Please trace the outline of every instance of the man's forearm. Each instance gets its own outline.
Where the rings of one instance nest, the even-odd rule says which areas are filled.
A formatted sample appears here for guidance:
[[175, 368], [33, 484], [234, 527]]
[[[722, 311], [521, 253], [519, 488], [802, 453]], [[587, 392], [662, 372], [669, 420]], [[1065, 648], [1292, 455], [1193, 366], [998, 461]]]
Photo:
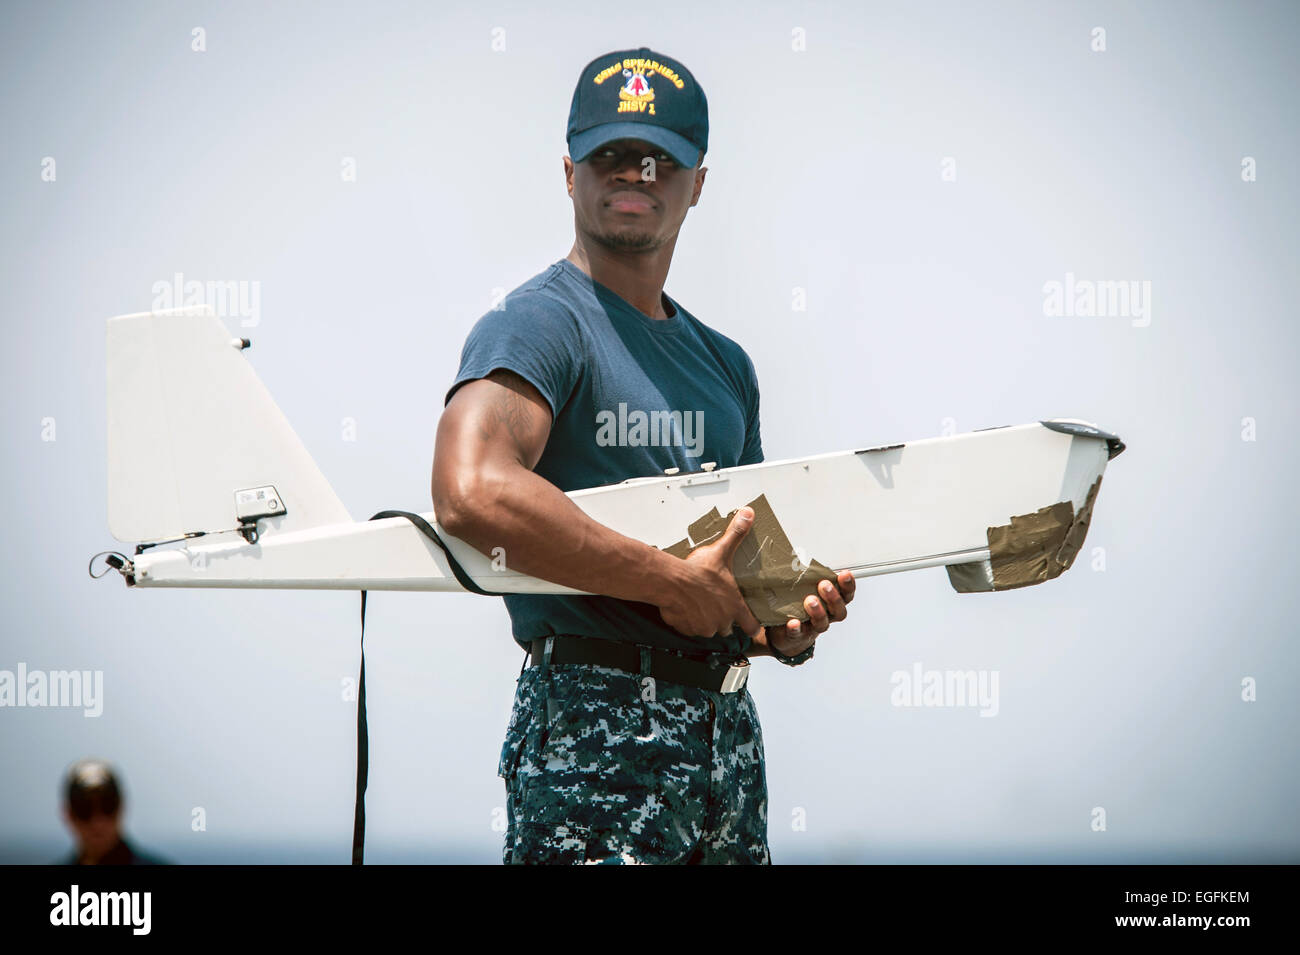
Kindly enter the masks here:
[[439, 523], [450, 533], [491, 557], [495, 548], [502, 548], [505, 563], [511, 570], [587, 592], [659, 605], [665, 592], [672, 588], [682, 563], [679, 559], [591, 520], [561, 489], [523, 466], [482, 474], [457, 497], [445, 520], [439, 515]]

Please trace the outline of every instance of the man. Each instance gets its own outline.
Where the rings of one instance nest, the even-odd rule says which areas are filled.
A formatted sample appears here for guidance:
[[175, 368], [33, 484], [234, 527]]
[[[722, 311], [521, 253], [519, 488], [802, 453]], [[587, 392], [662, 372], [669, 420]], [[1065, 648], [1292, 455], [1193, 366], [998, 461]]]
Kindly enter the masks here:
[[749, 656], [771, 655], [796, 666], [811, 656], [815, 637], [844, 616], [856, 584], [848, 571], [805, 603], [808, 619], [765, 629], [748, 609], [731, 572], [732, 557], [755, 516], [742, 507], [720, 538], [679, 558], [591, 521], [563, 492], [637, 477], [762, 462], [758, 388], [752, 363], [740, 345], [702, 324], [662, 291], [680, 227], [704, 187], [708, 123], [705, 93], [682, 64], [645, 48], [600, 56], [582, 71], [571, 104], [564, 171], [575, 214], [575, 241], [569, 255], [519, 287], [473, 326], [438, 427], [432, 477], [433, 508], [443, 529], [517, 570], [594, 596], [506, 596], [514, 638], [528, 651], [498, 768], [507, 787], [506, 863], [769, 863], [764, 756], [756, 707], [740, 679]]
[[160, 864], [159, 860], [140, 852], [123, 837], [121, 827], [123, 804], [121, 789], [115, 776], [108, 765], [98, 760], [82, 760], [71, 767], [65, 781], [63, 813], [65, 821], [76, 838], [77, 846], [72, 855], [63, 862], [67, 865], [145, 865]]

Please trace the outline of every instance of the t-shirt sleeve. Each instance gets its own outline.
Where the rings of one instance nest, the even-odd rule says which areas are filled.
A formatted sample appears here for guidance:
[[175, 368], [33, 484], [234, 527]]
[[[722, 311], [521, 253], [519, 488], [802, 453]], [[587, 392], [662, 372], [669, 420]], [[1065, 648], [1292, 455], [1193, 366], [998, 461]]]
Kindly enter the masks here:
[[756, 372], [752, 362], [747, 353], [743, 353], [748, 375], [746, 418], [746, 434], [744, 448], [738, 462], [740, 466], [764, 462], [764, 457], [761, 440], [759, 407], [760, 396]]
[[516, 373], [534, 385], [550, 405], [553, 421], [575, 390], [586, 363], [583, 342], [573, 316], [557, 302], [535, 296], [507, 298], [505, 308], [488, 312], [476, 322], [465, 341], [456, 378], [446, 393], [444, 407], [462, 384], [485, 377], [495, 369], [506, 369]]

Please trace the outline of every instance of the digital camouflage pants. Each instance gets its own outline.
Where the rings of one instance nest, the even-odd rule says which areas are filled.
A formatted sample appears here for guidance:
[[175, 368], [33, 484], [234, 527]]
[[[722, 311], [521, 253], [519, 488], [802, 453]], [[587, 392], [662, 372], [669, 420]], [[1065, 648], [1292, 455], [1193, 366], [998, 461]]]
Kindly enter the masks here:
[[727, 694], [661, 681], [624, 671], [590, 664], [552, 664], [526, 667], [519, 679], [499, 766], [507, 791], [507, 829], [503, 854], [505, 864], [771, 864], [767, 838], [767, 796], [762, 738], [756, 707], [747, 689]]

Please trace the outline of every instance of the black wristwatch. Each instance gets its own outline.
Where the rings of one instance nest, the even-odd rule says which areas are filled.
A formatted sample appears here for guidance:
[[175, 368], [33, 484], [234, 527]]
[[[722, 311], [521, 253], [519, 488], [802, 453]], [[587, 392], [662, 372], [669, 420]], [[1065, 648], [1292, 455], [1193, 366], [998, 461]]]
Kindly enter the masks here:
[[794, 656], [787, 656], [783, 654], [769, 641], [768, 646], [772, 656], [780, 662], [788, 666], [797, 666], [802, 664], [813, 657], [815, 648], [815, 637], [814, 640], [805, 650]]

